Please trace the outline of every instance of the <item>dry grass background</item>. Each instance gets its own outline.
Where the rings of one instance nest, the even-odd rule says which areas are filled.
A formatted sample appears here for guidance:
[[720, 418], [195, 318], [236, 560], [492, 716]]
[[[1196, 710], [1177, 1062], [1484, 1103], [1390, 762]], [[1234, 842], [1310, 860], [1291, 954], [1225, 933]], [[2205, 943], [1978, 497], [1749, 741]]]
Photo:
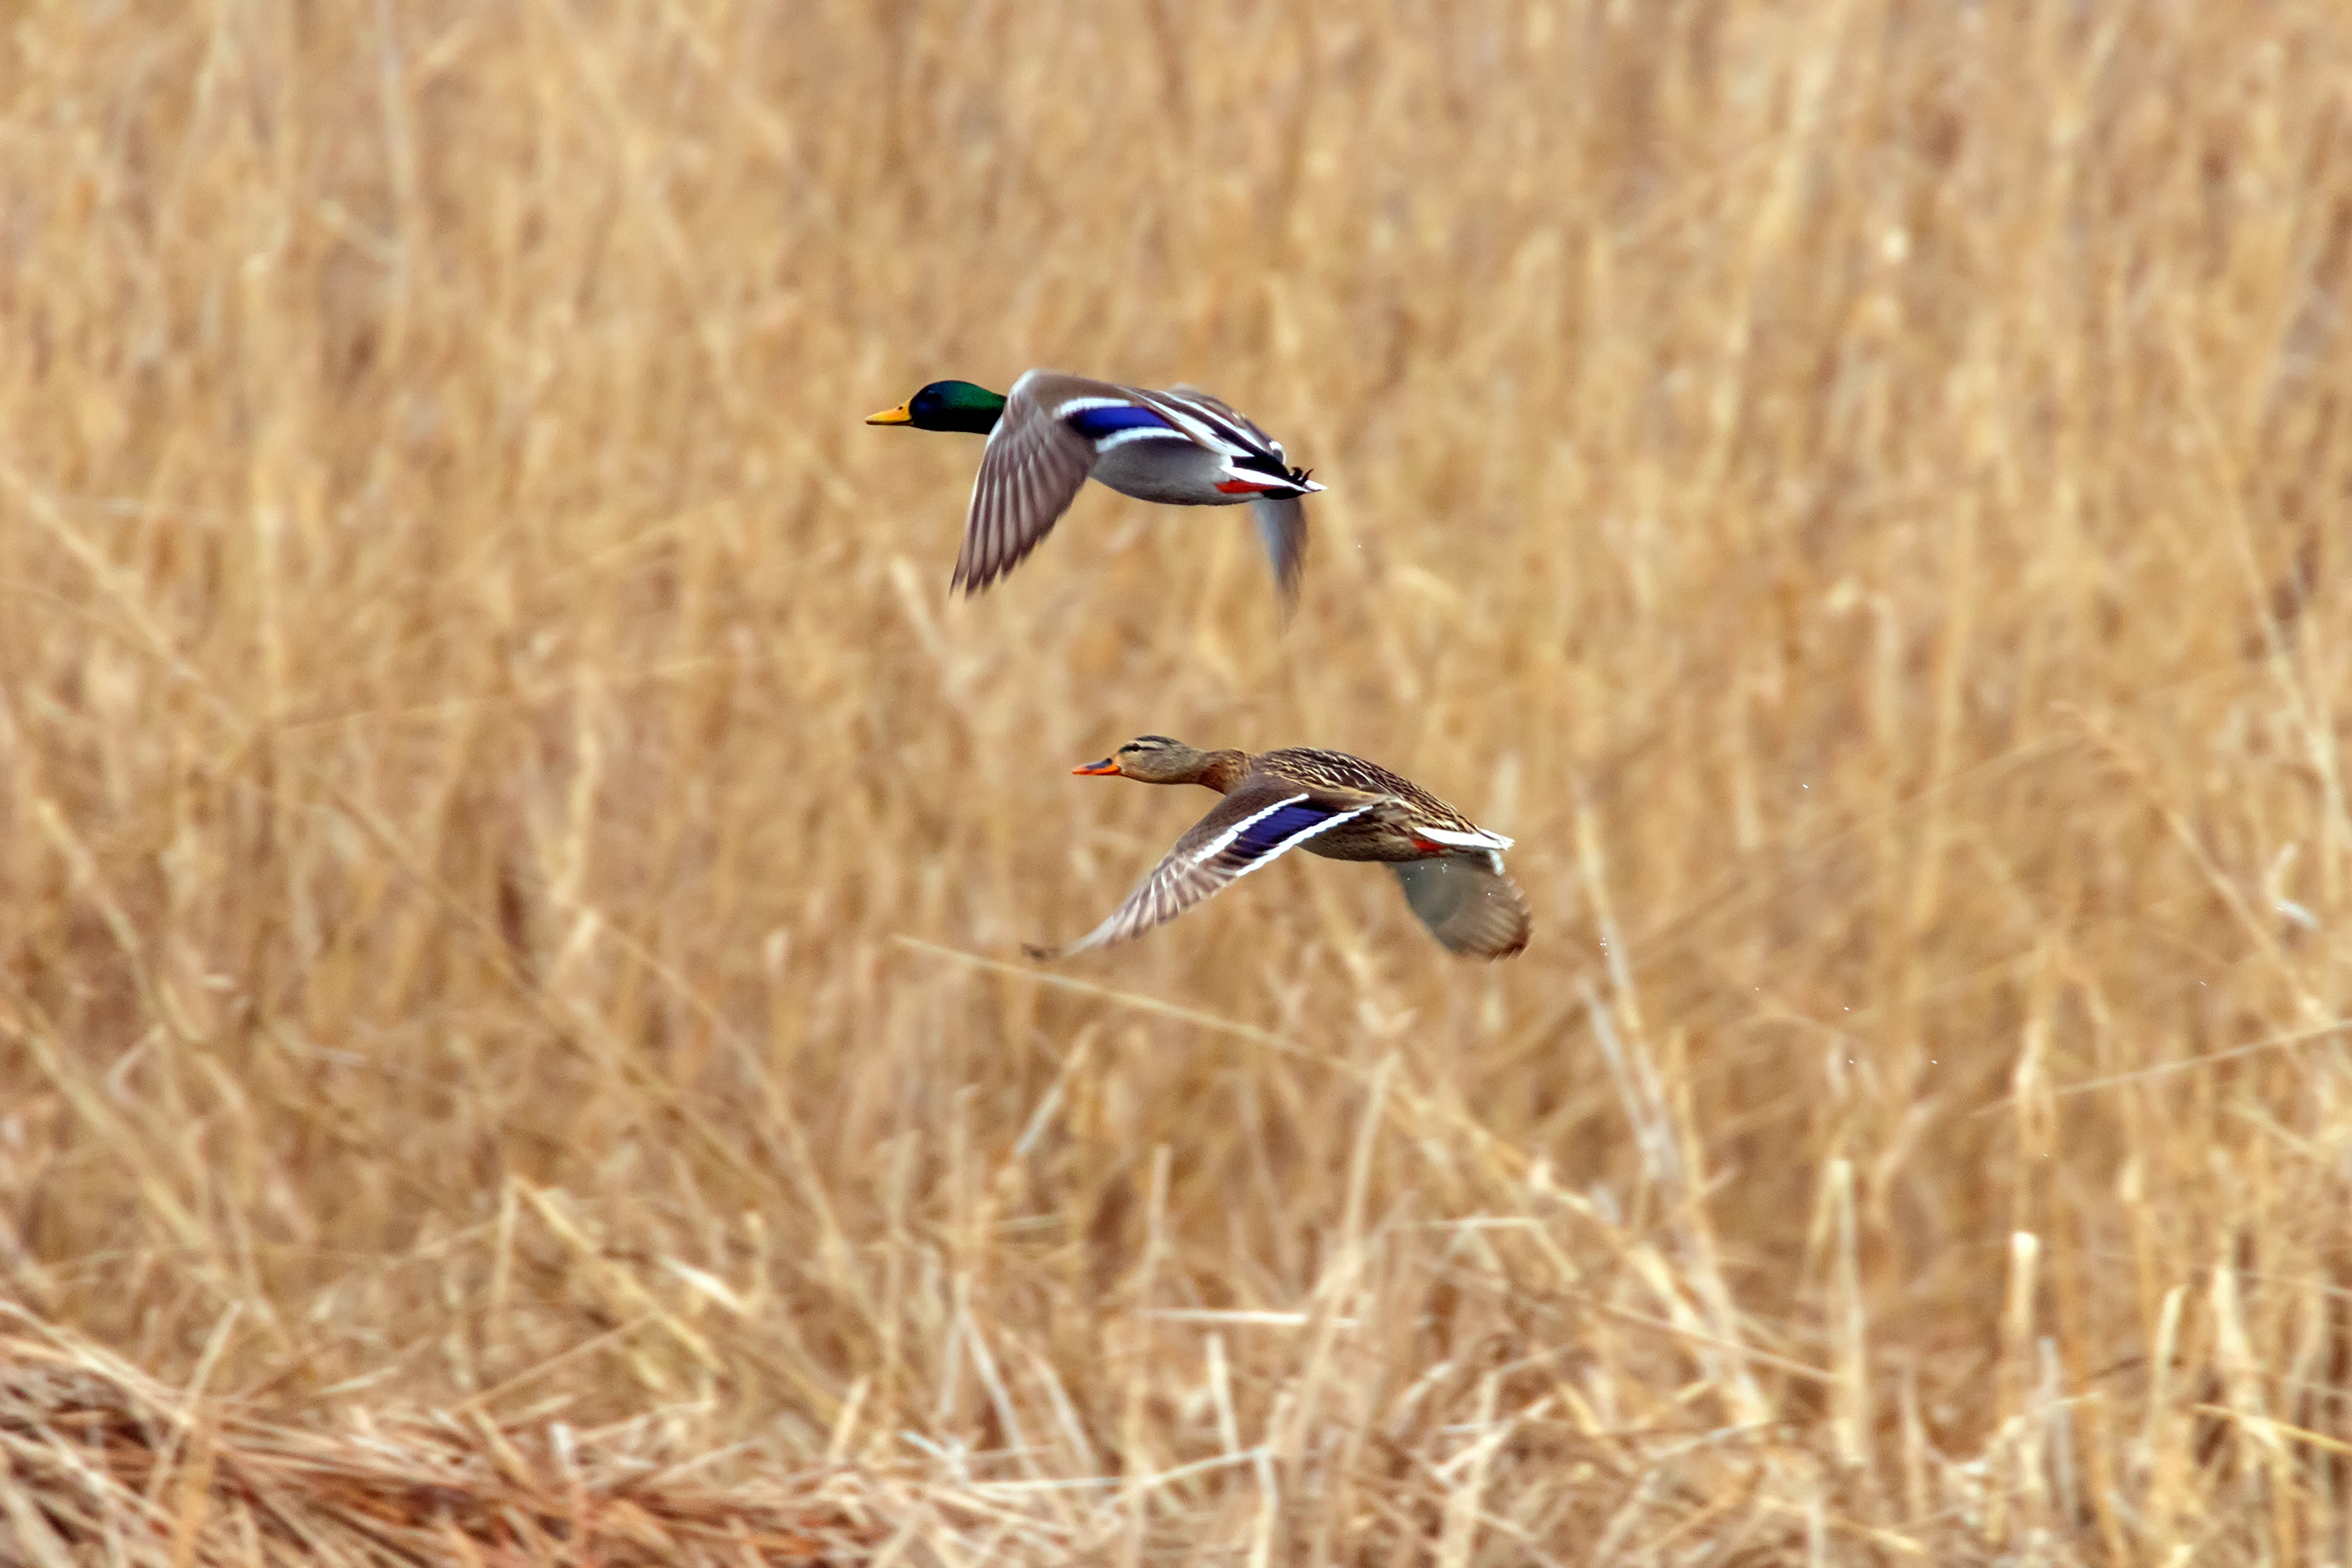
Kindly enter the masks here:
[[[1061, 1561], [1248, 1563], [2325, 1562], [2352, 1557], [2352, 1068], [2346, 1047], [2347, 603], [2335, 540], [2352, 486], [2352, 26], [2329, 4], [1516, 5], [518, 3], [256, 4], [21, 9], [0, 44], [0, 1489], [13, 1562]], [[1342, 746], [1398, 767], [1517, 840], [1537, 945], [1494, 969], [1448, 961], [1364, 868], [1286, 862], [1142, 944], [1039, 973], [1017, 943], [1087, 930], [1206, 801], [1065, 773], [1146, 729], [1213, 744]], [[1217, 390], [1328, 479], [1301, 616], [1284, 635], [1244, 521], [1089, 494], [1011, 583], [969, 605], [944, 593], [978, 443], [856, 423], [938, 374], [1003, 384], [1031, 363]]]

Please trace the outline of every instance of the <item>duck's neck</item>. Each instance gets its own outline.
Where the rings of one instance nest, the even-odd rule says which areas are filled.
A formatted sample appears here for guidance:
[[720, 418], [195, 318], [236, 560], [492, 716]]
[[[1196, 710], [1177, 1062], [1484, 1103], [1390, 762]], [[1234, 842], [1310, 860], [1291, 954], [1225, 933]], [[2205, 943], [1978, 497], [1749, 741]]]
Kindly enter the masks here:
[[917, 401], [924, 405], [917, 413], [918, 426], [928, 429], [988, 435], [999, 423], [1009, 400], [974, 384], [961, 382], [938, 383], [919, 393]]
[[988, 394], [993, 399], [992, 403], [955, 407], [939, 417], [929, 427], [933, 429], [985, 435], [991, 434], [1002, 418], [1006, 400]]
[[1240, 750], [1226, 749], [1207, 754], [1196, 782], [1223, 795], [1229, 793], [1247, 773], [1249, 761], [1247, 754]]

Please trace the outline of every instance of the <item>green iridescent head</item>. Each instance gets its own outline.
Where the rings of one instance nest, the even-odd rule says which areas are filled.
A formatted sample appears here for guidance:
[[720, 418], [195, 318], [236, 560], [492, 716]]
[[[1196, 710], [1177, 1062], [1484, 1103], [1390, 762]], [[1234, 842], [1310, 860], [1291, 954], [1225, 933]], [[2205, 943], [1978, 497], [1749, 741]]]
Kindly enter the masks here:
[[986, 434], [993, 429], [1005, 405], [1006, 398], [974, 384], [954, 379], [928, 384], [901, 405], [873, 415], [866, 422], [870, 425], [907, 425], [920, 429]]

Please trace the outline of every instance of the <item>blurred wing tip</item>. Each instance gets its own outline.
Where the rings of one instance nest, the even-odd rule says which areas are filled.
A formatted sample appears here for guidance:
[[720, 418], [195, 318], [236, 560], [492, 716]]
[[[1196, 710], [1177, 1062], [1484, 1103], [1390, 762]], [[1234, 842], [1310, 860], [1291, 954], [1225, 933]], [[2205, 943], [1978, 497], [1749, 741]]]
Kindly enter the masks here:
[[[1514, 957], [1524, 952], [1530, 942], [1533, 932], [1533, 921], [1524, 904], [1523, 897], [1515, 900], [1515, 919], [1508, 935], [1502, 943], [1476, 954], [1491, 962]], [[1512, 890], [1516, 895], [1518, 891], [1514, 884]]]
[[1274, 574], [1286, 623], [1295, 609], [1303, 579], [1308, 536], [1303, 510], [1296, 497], [1262, 498], [1252, 510]]
[[950, 582], [950, 593], [960, 589], [967, 598], [976, 595], [992, 585], [1002, 572], [991, 566], [959, 560]]
[[1490, 962], [1497, 962], [1517, 956], [1528, 946], [1532, 934], [1532, 921], [1522, 914], [1497, 940], [1481, 942], [1474, 933], [1459, 946], [1444, 943], [1453, 951], [1464, 956], [1476, 958]]
[[1532, 920], [1522, 890], [1484, 854], [1461, 853], [1391, 866], [1411, 907], [1440, 945], [1457, 954], [1494, 961], [1511, 957], [1525, 950], [1532, 934]]

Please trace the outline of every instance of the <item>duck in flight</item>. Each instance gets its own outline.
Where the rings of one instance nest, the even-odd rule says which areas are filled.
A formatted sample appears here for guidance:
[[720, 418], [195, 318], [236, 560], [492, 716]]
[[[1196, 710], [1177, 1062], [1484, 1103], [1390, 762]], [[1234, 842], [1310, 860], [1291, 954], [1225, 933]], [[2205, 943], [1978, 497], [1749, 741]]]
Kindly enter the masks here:
[[1034, 368], [1024, 374], [1005, 396], [962, 380], [930, 383], [900, 405], [871, 416], [866, 423], [987, 435], [952, 584], [973, 595], [1011, 571], [1054, 527], [1089, 477], [1129, 496], [1162, 504], [1215, 506], [1251, 503], [1286, 614], [1295, 602], [1306, 549], [1307, 525], [1300, 498], [1326, 488], [1287, 462], [1282, 445], [1221, 400], [1188, 386], [1150, 391]]
[[1179, 838], [1172, 849], [1108, 919], [1087, 936], [1059, 948], [1031, 946], [1032, 958], [1055, 959], [1142, 935], [1294, 848], [1333, 859], [1386, 862], [1398, 879], [1409, 905], [1440, 943], [1454, 952], [1493, 960], [1517, 955], [1528, 942], [1532, 922], [1521, 891], [1504, 870], [1501, 854], [1513, 840], [1480, 828], [1456, 809], [1391, 772], [1357, 757], [1331, 751], [1293, 747], [1253, 755], [1234, 749], [1205, 752], [1165, 736], [1144, 735], [1126, 743], [1108, 758], [1074, 769], [1079, 774], [1123, 776], [1155, 784], [1198, 784], [1220, 792], [1224, 799]]

